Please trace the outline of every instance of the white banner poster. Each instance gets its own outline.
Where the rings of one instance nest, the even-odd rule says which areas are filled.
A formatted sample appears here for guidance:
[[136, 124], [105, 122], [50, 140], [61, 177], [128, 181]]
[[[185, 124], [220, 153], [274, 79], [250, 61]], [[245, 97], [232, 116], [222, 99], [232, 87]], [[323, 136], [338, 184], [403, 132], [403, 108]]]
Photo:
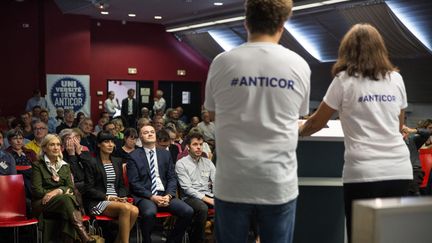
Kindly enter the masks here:
[[56, 108], [61, 107], [65, 109], [72, 109], [76, 112], [82, 111], [86, 116], [90, 116], [90, 85], [89, 87], [90, 75], [78, 75], [56, 74], [47, 74], [47, 94], [45, 98], [48, 103], [48, 105], [51, 115], [56, 116]]

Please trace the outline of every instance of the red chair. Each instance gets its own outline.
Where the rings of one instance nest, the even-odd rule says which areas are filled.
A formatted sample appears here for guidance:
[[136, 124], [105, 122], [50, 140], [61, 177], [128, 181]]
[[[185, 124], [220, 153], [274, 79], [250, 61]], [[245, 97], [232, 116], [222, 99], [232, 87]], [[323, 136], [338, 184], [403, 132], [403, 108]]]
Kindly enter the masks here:
[[30, 165], [23, 165], [19, 166], [16, 166], [16, 170], [19, 171], [27, 170], [32, 168], [32, 166]]
[[421, 183], [420, 188], [426, 188], [430, 175], [430, 174], [432, 167], [432, 149], [420, 149], [419, 152], [420, 160], [422, 168], [425, 174], [422, 184]]
[[40, 238], [39, 233], [37, 227], [38, 219], [28, 219], [26, 216], [26, 205], [24, 184], [23, 175], [8, 175], [6, 176], [0, 176], [0, 227], [14, 227], [14, 242], [19, 242], [19, 227], [34, 225], [36, 230], [36, 235], [38, 242]]

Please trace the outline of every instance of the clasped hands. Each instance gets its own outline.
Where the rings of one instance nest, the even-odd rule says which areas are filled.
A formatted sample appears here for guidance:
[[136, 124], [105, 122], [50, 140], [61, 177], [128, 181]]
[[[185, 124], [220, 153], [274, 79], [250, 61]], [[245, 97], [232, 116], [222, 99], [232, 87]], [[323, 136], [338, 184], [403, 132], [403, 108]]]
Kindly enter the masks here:
[[152, 195], [150, 199], [159, 207], [168, 207], [171, 199], [171, 196], [168, 194], [164, 196], [154, 195]]
[[106, 199], [108, 201], [113, 201], [117, 202], [128, 203], [127, 197], [120, 197], [108, 195]]
[[[42, 199], [42, 205], [44, 205], [49, 202], [52, 198], [58, 195], [59, 195], [63, 194], [63, 189], [57, 188], [45, 194], [43, 198]], [[73, 195], [73, 192], [68, 188], [66, 192], [64, 194], [72, 195]]]

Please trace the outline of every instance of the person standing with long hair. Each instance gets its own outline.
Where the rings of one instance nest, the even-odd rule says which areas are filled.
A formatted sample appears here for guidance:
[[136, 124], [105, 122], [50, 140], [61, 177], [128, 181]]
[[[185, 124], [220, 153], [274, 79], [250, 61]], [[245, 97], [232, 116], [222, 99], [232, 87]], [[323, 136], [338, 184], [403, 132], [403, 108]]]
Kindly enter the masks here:
[[403, 140], [401, 132], [404, 120], [404, 110], [407, 106], [407, 98], [403, 80], [396, 67], [390, 62], [384, 42], [379, 32], [372, 26], [368, 24], [356, 24], [345, 35], [340, 45], [338, 59], [334, 65], [332, 71], [334, 78], [323, 100], [318, 109], [300, 128], [300, 136], [308, 136], [323, 128], [332, 115], [338, 110], [344, 134], [345, 150], [343, 174], [345, 209], [349, 241], [351, 237], [352, 202], [357, 199], [384, 197], [398, 197], [407, 195], [409, 182], [414, 178], [408, 149]]

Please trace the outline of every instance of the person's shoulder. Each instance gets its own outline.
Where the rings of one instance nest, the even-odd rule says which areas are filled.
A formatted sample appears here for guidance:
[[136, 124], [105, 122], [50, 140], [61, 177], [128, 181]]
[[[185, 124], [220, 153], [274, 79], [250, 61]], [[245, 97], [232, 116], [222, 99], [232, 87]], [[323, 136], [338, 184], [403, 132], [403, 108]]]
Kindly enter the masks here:
[[112, 156], [111, 158], [112, 162], [119, 164], [122, 164], [122, 158], [116, 156]]
[[135, 158], [141, 156], [141, 155], [144, 151], [145, 150], [141, 147], [139, 147], [137, 148], [131, 152], [129, 153], [129, 157], [131, 158]]
[[203, 157], [201, 158], [204, 163], [210, 165], [214, 166], [214, 164], [210, 159]]
[[183, 166], [190, 161], [190, 155], [186, 155], [188, 156], [185, 156], [180, 159], [176, 162], [176, 168], [178, 164], [180, 166], [183, 165]]
[[156, 153], [165, 154], [166, 154], [170, 155], [169, 151], [165, 150], [167, 149], [156, 148], [155, 151], [156, 149]]
[[389, 72], [389, 74], [390, 80], [401, 81], [403, 81], [403, 77], [402, 76], [399, 72], [395, 71], [393, 71]]

